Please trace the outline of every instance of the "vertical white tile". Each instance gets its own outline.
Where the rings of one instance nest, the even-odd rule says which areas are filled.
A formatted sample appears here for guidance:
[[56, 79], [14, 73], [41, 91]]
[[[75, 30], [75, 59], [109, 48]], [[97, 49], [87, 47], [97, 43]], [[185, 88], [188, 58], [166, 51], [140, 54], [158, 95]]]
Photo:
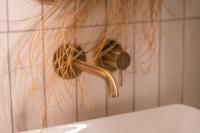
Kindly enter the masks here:
[[[78, 119], [81, 120], [85, 120], [97, 118], [105, 116], [105, 112], [106, 94], [107, 89], [105, 87], [105, 81], [102, 79], [93, 75], [88, 74], [84, 72], [78, 78]], [[100, 37], [104, 30], [104, 27], [92, 27], [90, 28], [84, 28], [79, 31], [77, 38], [77, 44], [79, 44], [86, 51], [90, 50], [92, 48], [97, 44], [98, 38], [99, 37]], [[91, 64], [95, 65], [92, 59], [93, 53], [91, 50], [87, 55], [87, 62]]]
[[57, 75], [53, 69], [52, 70], [53, 67], [54, 66], [49, 64], [46, 68], [46, 81], [45, 79], [46, 84], [47, 110], [47, 117], [48, 121], [47, 122], [48, 126], [53, 126], [60, 125], [68, 123], [71, 123], [76, 121], [76, 107], [75, 90], [76, 92], [75, 84], [75, 80], [69, 80], [63, 79]]
[[186, 0], [185, 4], [186, 10], [185, 8], [186, 17], [200, 17], [200, 0]]
[[[45, 28], [60, 28], [74, 26], [74, 17], [77, 17], [78, 17], [78, 20], [76, 24], [79, 26], [97, 25], [101, 25], [105, 24], [105, 0], [101, 0], [94, 2], [89, 2], [81, 5], [84, 9], [81, 8], [77, 10], [80, 10], [84, 10], [81, 12], [79, 11], [77, 15], [75, 16], [74, 12], [75, 12], [74, 8], [74, 4], [76, 4], [72, 1], [71, 3], [58, 4], [46, 5], [44, 7], [44, 14], [45, 24]], [[87, 5], [87, 9], [86, 7]], [[62, 8], [62, 12], [61, 10]]]
[[[76, 118], [76, 99], [75, 95], [76, 93], [76, 89], [75, 80], [73, 79], [64, 79], [56, 74], [53, 68], [53, 58], [54, 54], [58, 48], [62, 45], [63, 45], [63, 41], [65, 37], [63, 37], [63, 30], [49, 30], [45, 32], [44, 49], [45, 47], [45, 80], [47, 108], [47, 122], [48, 126], [54, 126], [68, 123], [75, 122]], [[67, 30], [66, 30], [66, 32], [71, 32]]]
[[105, 86], [105, 82], [104, 80], [89, 74], [83, 72], [80, 77], [79, 80], [80, 80], [78, 86], [79, 87], [78, 90], [78, 105], [79, 109], [78, 116], [80, 121], [85, 120], [93, 119], [97, 118], [104, 117], [106, 112], [105, 111], [105, 106], [106, 100], [105, 102], [106, 96], [106, 92], [107, 90]]
[[183, 16], [183, 12], [184, 0], [163, 0], [162, 3], [162, 19], [167, 19], [182, 18]]
[[[45, 29], [53, 28], [57, 28], [70, 27], [71, 24], [72, 26], [72, 22], [74, 15], [74, 8], [71, 8], [74, 6], [73, 2], [69, 3], [67, 4], [69, 5], [61, 4], [45, 4], [43, 5], [44, 11], [43, 15], [44, 17], [44, 23]], [[62, 7], [62, 12], [61, 10]]]
[[41, 28], [41, 24], [39, 27], [37, 23], [41, 21], [41, 7], [40, 3], [33, 0], [8, 0], [9, 4], [8, 6], [9, 10], [9, 16], [10, 30], [24, 30], [37, 29]]
[[105, 18], [106, 14], [105, 9], [105, 0], [100, 0], [98, 1], [97, 1], [95, 5], [91, 10], [87, 16], [87, 17], [84, 23], [80, 25], [86, 26], [89, 25], [101, 25], [105, 24]]
[[10, 33], [9, 36], [10, 45], [9, 49], [10, 49], [11, 72], [11, 85], [12, 89], [14, 120], [15, 132], [33, 129], [40, 128], [44, 127], [43, 126], [44, 112], [44, 94], [43, 80], [42, 57], [42, 46], [40, 41], [38, 40], [41, 40], [41, 35], [34, 43], [30, 44], [31, 36], [35, 34], [40, 35], [40, 33], [38, 32], [23, 32], [21, 33]]
[[1, 61], [0, 66], [0, 76], [1, 74], [0, 89], [1, 93], [0, 94], [0, 128], [0, 132], [5, 133], [11, 133], [11, 112], [10, 93], [8, 73], [8, 69], [7, 54], [7, 35], [5, 34], [0, 34], [0, 57]]
[[133, 15], [134, 9], [134, 1], [136, 0], [126, 0], [126, 2], [122, 1], [111, 0], [107, 1], [107, 13], [108, 17], [107, 19], [109, 20], [107, 20], [109, 24], [123, 23], [127, 23], [135, 21], [134, 20], [134, 13]]
[[188, 20], [187, 22], [186, 20], [185, 39], [185, 54], [184, 69], [185, 67], [184, 74], [184, 103], [195, 107], [198, 108], [200, 108], [200, 88], [199, 90], [200, 82], [200, 65], [199, 61], [200, 57], [200, 51], [199, 53], [200, 47], [199, 43], [200, 41], [199, 35], [200, 33], [200, 20]]
[[160, 70], [160, 83], [161, 105], [173, 104], [182, 102], [181, 101], [182, 78], [183, 62], [183, 33], [182, 35], [183, 29], [183, 22], [179, 21], [177, 22], [166, 22], [162, 23], [161, 44], [161, 52], [160, 59], [161, 63]]
[[155, 20], [159, 20], [160, 10], [159, 12], [160, 7], [159, 9], [159, 2], [161, 1], [157, 0], [139, 0], [137, 1], [136, 2], [136, 21], [146, 21]]
[[1, 0], [0, 9], [0, 31], [6, 31], [7, 27], [6, 26], [7, 21], [6, 12], [6, 0]]
[[133, 67], [133, 58], [132, 60], [133, 54], [133, 46], [134, 42], [133, 35], [133, 24], [129, 25], [113, 26], [114, 30], [115, 29], [110, 36], [110, 39], [112, 39], [118, 42], [123, 47], [124, 51], [128, 52], [131, 58], [131, 62], [129, 66], [126, 70], [123, 70], [122, 82], [123, 82], [122, 86], [120, 88], [119, 81], [119, 71], [115, 71], [113, 74], [117, 84], [119, 91], [119, 97], [114, 97], [116, 98], [109, 97], [108, 100], [108, 115], [113, 115], [123, 113], [131, 112], [133, 108]]
[[158, 57], [159, 37], [159, 23], [142, 23], [136, 25], [136, 32], [135, 37], [136, 35], [135, 50], [135, 59], [136, 63], [135, 66], [136, 70], [135, 81], [135, 106], [136, 110], [146, 109], [149, 108], [156, 107], [158, 102], [157, 100], [158, 98]]

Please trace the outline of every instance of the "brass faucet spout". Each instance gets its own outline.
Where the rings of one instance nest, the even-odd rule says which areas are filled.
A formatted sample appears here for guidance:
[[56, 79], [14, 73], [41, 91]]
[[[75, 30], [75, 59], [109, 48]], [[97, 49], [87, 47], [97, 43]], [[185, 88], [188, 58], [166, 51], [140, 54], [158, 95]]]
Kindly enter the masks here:
[[109, 96], [114, 97], [118, 97], [119, 95], [119, 94], [116, 84], [112, 75], [108, 70], [102, 68], [97, 66], [91, 65], [83, 61], [82, 61], [75, 59], [74, 61], [73, 59], [73, 64], [74, 66], [82, 71], [89, 73], [93, 75], [99, 76], [105, 80], [107, 82], [108, 86], [108, 91]]

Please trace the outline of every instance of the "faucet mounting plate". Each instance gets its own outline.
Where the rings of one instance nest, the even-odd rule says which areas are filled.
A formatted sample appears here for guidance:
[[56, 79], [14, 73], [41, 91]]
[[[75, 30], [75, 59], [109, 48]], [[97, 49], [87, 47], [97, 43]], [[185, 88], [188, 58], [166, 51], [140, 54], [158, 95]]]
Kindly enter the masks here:
[[[70, 48], [68, 47], [72, 45], [64, 44], [66, 45], [63, 45], [59, 48], [58, 49], [55, 53], [53, 57], [53, 66], [54, 70], [58, 75], [59, 76], [65, 79], [72, 79], [80, 75], [81, 71], [77, 67], [73, 65], [73, 60], [78, 59], [76, 60], [86, 61], [86, 57], [85, 53], [80, 46], [74, 46], [74, 48]], [[71, 53], [73, 54], [70, 54]]]
[[98, 58], [96, 62], [98, 66], [99, 66], [112, 72], [118, 69], [122, 70], [127, 68], [129, 66], [130, 62], [130, 57], [128, 53], [124, 51], [123, 50], [120, 44], [114, 40], [108, 40], [101, 52], [101, 56]]

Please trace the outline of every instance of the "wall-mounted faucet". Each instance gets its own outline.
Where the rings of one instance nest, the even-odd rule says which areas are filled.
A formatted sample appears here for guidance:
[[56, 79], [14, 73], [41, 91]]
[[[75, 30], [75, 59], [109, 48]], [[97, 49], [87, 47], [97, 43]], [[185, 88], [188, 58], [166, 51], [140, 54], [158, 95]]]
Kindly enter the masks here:
[[101, 52], [100, 56], [99, 57], [96, 61], [96, 64], [101, 67], [106, 69], [112, 72], [118, 70], [123, 70], [127, 68], [129, 66], [130, 62], [130, 57], [128, 53], [124, 51], [123, 50], [121, 46], [117, 41], [113, 40], [108, 40]]
[[118, 77], [119, 75], [119, 86], [123, 86], [123, 71], [121, 71], [125, 69], [129, 66], [130, 62], [130, 57], [128, 53], [123, 50], [121, 46], [117, 41], [113, 40], [108, 40], [103, 48], [100, 53], [96, 61], [97, 66], [99, 66], [112, 72], [119, 70], [118, 73], [119, 71]]
[[108, 95], [112, 97], [118, 97], [119, 95], [118, 89], [115, 82], [113, 77], [111, 73], [107, 70], [97, 66], [91, 65], [85, 62], [78, 60], [74, 60], [73, 63], [73, 65], [77, 67], [78, 69], [88, 73], [94, 75], [98, 76], [102, 78], [107, 82], [108, 86]]
[[[66, 79], [70, 79], [74, 78], [79, 75], [82, 71], [94, 75], [98, 76], [102, 78], [107, 82], [108, 86], [108, 92], [109, 96], [113, 97], [117, 97], [119, 96], [119, 92], [114, 79], [111, 73], [107, 70], [98, 66], [96, 66], [86, 63], [86, 58], [85, 54], [81, 48], [79, 47], [74, 48], [75, 51], [73, 53], [75, 54], [71, 55], [74, 57], [69, 57], [72, 56], [68, 53], [66, 52], [70, 52], [68, 48], [68, 45], [62, 45], [55, 53], [53, 59], [53, 66], [56, 73], [61, 77]], [[65, 65], [70, 62], [71, 65]]]
[[56, 73], [61, 77], [67, 79], [71, 79], [76, 77], [82, 72], [86, 72], [93, 75], [98, 76], [102, 78], [107, 82], [108, 86], [108, 95], [112, 97], [117, 97], [119, 96], [119, 92], [114, 79], [111, 73], [112, 72], [118, 69], [121, 70], [127, 68], [130, 63], [130, 57], [128, 53], [124, 51], [123, 50], [121, 46], [117, 42], [113, 40], [109, 40], [101, 51], [100, 56], [96, 61], [97, 66], [86, 63], [86, 56], [84, 52], [81, 47], [77, 46], [73, 46], [73, 48], [69, 48], [70, 45], [65, 44], [60, 47], [55, 53], [53, 59], [53, 66]]

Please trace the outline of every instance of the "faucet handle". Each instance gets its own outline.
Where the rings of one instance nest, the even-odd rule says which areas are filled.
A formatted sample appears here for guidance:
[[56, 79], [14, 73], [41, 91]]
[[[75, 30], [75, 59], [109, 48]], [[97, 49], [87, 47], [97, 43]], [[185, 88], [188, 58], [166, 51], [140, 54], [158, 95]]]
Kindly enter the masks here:
[[114, 40], [108, 40], [106, 44], [102, 50], [100, 57], [98, 58], [96, 62], [98, 66], [99, 66], [108, 70], [112, 72], [118, 69], [121, 70], [125, 69], [129, 66], [130, 62], [130, 57], [128, 53], [124, 51], [123, 50], [120, 44]]

